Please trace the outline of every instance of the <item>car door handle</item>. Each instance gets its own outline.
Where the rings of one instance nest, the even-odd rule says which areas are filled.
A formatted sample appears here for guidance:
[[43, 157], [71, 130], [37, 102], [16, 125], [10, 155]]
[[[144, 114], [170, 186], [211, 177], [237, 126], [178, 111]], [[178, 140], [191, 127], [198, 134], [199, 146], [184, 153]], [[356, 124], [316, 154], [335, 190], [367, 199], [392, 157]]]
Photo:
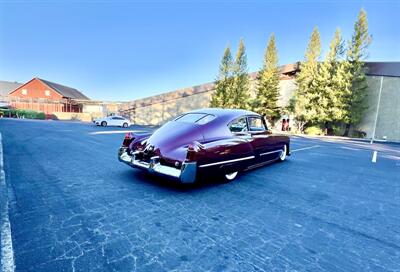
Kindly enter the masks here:
[[235, 132], [235, 136], [241, 139], [243, 139], [247, 141], [248, 141], [252, 139], [252, 135], [248, 133], [240, 132], [236, 133]]

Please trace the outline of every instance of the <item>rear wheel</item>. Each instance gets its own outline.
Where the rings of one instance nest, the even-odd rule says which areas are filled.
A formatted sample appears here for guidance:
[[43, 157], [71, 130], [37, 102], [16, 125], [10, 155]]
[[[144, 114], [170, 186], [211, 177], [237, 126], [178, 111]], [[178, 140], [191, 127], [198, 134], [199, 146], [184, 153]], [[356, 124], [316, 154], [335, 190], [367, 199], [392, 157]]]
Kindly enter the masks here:
[[282, 151], [281, 152], [279, 158], [280, 161], [284, 161], [286, 159], [287, 151], [287, 145], [285, 144]]
[[102, 127], [106, 127], [107, 126], [107, 122], [106, 121], [102, 121], [101, 124]]
[[128, 126], [128, 124], [127, 123], [123, 123], [123, 128], [127, 128]]

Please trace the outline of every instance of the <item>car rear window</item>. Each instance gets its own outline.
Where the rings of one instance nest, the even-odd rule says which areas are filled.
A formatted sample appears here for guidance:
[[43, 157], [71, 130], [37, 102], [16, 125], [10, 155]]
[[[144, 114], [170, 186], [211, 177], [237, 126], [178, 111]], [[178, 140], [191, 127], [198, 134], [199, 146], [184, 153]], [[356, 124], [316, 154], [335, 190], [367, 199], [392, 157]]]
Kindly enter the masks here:
[[215, 117], [215, 116], [209, 114], [197, 113], [187, 113], [189, 114], [185, 114], [178, 117], [173, 121], [175, 121], [179, 122], [194, 123], [202, 125], [207, 123], [216, 118]]

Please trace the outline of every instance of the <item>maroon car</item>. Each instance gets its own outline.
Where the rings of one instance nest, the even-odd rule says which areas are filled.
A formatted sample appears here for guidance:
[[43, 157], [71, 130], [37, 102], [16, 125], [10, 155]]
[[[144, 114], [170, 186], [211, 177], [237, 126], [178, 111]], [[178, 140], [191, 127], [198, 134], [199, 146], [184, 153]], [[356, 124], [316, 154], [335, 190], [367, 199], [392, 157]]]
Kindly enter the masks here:
[[212, 108], [192, 111], [181, 115], [161, 127], [152, 134], [139, 134], [127, 133], [118, 154], [119, 160], [133, 167], [146, 170], [152, 173], [174, 178], [184, 183], [194, 183], [200, 176], [221, 175], [228, 181], [233, 180], [239, 172], [261, 166], [274, 161], [284, 161], [289, 152], [290, 142], [289, 137], [281, 135], [274, 135], [267, 127], [264, 120], [259, 114], [247, 110], [217, 109]]

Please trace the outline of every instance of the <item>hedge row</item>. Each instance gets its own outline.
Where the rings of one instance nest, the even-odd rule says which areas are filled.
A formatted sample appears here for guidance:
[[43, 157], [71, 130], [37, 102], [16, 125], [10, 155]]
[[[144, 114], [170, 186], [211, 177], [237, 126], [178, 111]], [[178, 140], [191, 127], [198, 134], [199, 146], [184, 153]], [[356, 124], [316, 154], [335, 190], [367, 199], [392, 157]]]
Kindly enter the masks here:
[[0, 109], [0, 116], [15, 118], [19, 118], [36, 119], [46, 119], [46, 116], [44, 112], [40, 112], [31, 110], [13, 109]]

